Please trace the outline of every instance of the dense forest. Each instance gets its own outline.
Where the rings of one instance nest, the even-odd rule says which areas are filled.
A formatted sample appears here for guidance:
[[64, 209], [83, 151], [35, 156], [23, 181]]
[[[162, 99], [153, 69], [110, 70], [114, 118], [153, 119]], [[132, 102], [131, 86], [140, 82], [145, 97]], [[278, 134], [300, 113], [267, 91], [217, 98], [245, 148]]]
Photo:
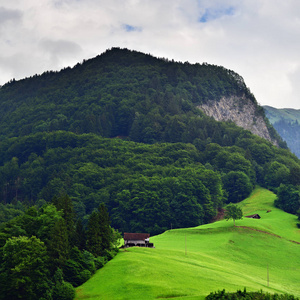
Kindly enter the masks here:
[[[20, 208], [51, 201], [55, 196], [65, 193], [71, 197], [78, 217], [86, 224], [89, 216], [100, 203], [105, 203], [111, 216], [112, 226], [122, 231], [145, 231], [155, 234], [163, 231], [171, 226], [176, 227], [191, 226], [211, 221], [224, 203], [239, 201], [248, 195], [256, 184], [269, 188], [276, 191], [280, 184], [291, 185], [297, 188], [300, 170], [299, 160], [286, 149], [284, 142], [277, 137], [278, 142], [284, 148], [278, 148], [229, 122], [217, 122], [196, 108], [197, 104], [228, 95], [245, 96], [258, 106], [257, 114], [264, 113], [240, 76], [232, 71], [215, 65], [181, 63], [158, 58], [125, 49], [113, 48], [95, 58], [59, 72], [49, 72], [19, 81], [12, 80], [0, 89], [0, 130], [1, 134], [0, 155], [0, 177], [1, 221], [6, 221], [20, 212]], [[284, 203], [279, 199], [278, 205], [285, 207]], [[14, 205], [9, 210], [7, 205]], [[276, 136], [274, 128], [271, 133]]]
[[[38, 250], [43, 261], [35, 263], [42, 267], [36, 272], [46, 278], [51, 273], [53, 282], [41, 281], [41, 291], [33, 291], [44, 295], [45, 299], [63, 284], [72, 295], [72, 287], [66, 287], [65, 280], [75, 286], [87, 280], [92, 273], [113, 255], [120, 232], [149, 232], [152, 236], [171, 228], [189, 227], [211, 222], [224, 205], [241, 201], [248, 196], [257, 184], [278, 193], [277, 206], [291, 213], [299, 213], [300, 203], [300, 160], [288, 150], [272, 126], [268, 124], [270, 132], [281, 147], [275, 147], [269, 142], [229, 122], [217, 122], [195, 107], [199, 104], [231, 95], [246, 97], [256, 105], [258, 114], [265, 115], [241, 77], [232, 71], [215, 65], [181, 63], [158, 58], [125, 49], [114, 48], [95, 58], [59, 72], [48, 72], [18, 81], [13, 80], [0, 88], [0, 258], [2, 265], [0, 284], [4, 282], [6, 276], [11, 276], [10, 299], [17, 299], [18, 294], [12, 294], [15, 275], [8, 271], [17, 261], [10, 259], [7, 253], [15, 251], [17, 258], [23, 255], [21, 249]], [[105, 228], [100, 229], [92, 225], [98, 222], [105, 215]], [[106, 232], [110, 238], [107, 242], [100, 232]], [[49, 269], [49, 261], [55, 257], [55, 264]], [[59, 257], [58, 249], [65, 249]], [[90, 242], [98, 239], [98, 245]]]
[[90, 216], [85, 231], [80, 220], [76, 218], [72, 202], [68, 194], [53, 198], [52, 202], [39, 207], [33, 206], [26, 210], [25, 213], [1, 225], [0, 230], [0, 299], [5, 300], [9, 299], [13, 300], [22, 299], [72, 300], [75, 296], [75, 288], [86, 281], [100, 268], [117, 253], [119, 244], [120, 234], [111, 228], [108, 212], [104, 204], [100, 204], [98, 208], [94, 210]]
[[[217, 66], [206, 64], [193, 64], [176, 62], [165, 59], [159, 59], [137, 52], [124, 49], [113, 48], [95, 58], [59, 72], [47, 72], [41, 75], [19, 81], [12, 81], [0, 88], [0, 134], [4, 137], [22, 136], [39, 132], [49, 132], [59, 130], [70, 131], [78, 134], [87, 133], [93, 133], [106, 137], [125, 136], [136, 142], [152, 143], [157, 142], [192, 142], [196, 137], [205, 140], [212, 134], [201, 129], [208, 120], [198, 120], [204, 114], [194, 107], [200, 104], [226, 96], [244, 96], [257, 105], [257, 114], [264, 114], [263, 109], [259, 108], [254, 97], [243, 81], [242, 77], [230, 70]], [[224, 133], [220, 132], [219, 144], [231, 145], [232, 141], [224, 139]], [[271, 135], [277, 134], [272, 130]]]
[[68, 132], [37, 133], [24, 137], [7, 139], [5, 144], [0, 150], [0, 156], [5, 157], [0, 168], [0, 184], [3, 209], [0, 216], [3, 222], [10, 218], [10, 210], [4, 210], [5, 204], [15, 204], [12, 214], [16, 214], [15, 209], [35, 204], [40, 206], [62, 193], [67, 193], [73, 201], [76, 214], [84, 223], [95, 207], [104, 202], [108, 209], [112, 220], [112, 226], [122, 231], [145, 231], [155, 234], [171, 228], [193, 226], [209, 222], [226, 202], [237, 202], [247, 197], [256, 184], [275, 190], [282, 184], [298, 185], [300, 181], [300, 169], [298, 160], [287, 150], [274, 147], [270, 143], [239, 128], [232, 124], [218, 123], [217, 128], [223, 127], [235, 134], [236, 143], [232, 146], [223, 147], [216, 143], [211, 142], [204, 146], [200, 140], [196, 140], [194, 144], [186, 143], [157, 143], [152, 145], [115, 139], [102, 138], [94, 134], [85, 134], [79, 135]]

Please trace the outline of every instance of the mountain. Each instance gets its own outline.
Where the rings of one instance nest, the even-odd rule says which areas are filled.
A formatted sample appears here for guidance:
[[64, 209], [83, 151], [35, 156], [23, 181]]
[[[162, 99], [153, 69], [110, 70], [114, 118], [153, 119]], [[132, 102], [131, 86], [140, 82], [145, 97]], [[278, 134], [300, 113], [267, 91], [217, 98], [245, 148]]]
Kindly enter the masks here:
[[291, 151], [299, 157], [300, 157], [300, 124], [299, 126], [300, 120], [300, 110], [292, 109], [278, 109], [268, 106], [264, 106], [265, 111], [266, 115], [270, 122], [274, 127], [279, 134], [286, 142]]
[[[140, 250], [123, 251], [118, 257], [134, 256], [134, 261], [124, 260], [121, 265], [139, 266], [134, 272], [147, 284], [132, 284], [136, 278], [123, 270], [113, 274], [122, 274], [123, 281], [115, 290], [111, 283], [116, 283], [116, 276], [104, 275], [101, 280], [102, 287], [110, 290], [95, 292], [109, 299], [124, 283], [127, 296], [131, 285], [135, 297], [140, 299], [149, 294], [151, 298], [168, 298], [176, 296], [204, 296], [203, 289], [196, 291], [193, 287], [199, 283], [195, 274], [207, 274], [207, 292], [216, 289], [216, 279], [222, 287], [232, 287], [237, 282], [248, 283], [252, 275], [240, 281], [241, 273], [232, 274], [231, 268], [255, 275], [254, 286], [261, 288], [265, 283], [260, 274], [265, 274], [265, 262], [274, 263], [276, 257], [277, 274], [285, 273], [287, 281], [280, 277], [281, 286], [277, 284], [275, 290], [289, 292], [297, 283], [295, 274], [282, 269], [298, 257], [295, 231], [300, 202], [300, 160], [287, 149], [285, 144], [265, 117], [264, 113], [240, 76], [234, 72], [219, 66], [176, 62], [125, 49], [113, 48], [94, 58], [58, 72], [48, 72], [18, 81], [13, 80], [0, 88], [0, 299], [20, 299], [26, 294], [31, 299], [65, 298], [72, 299], [75, 292], [72, 286], [77, 286], [88, 280], [96, 270], [114, 257], [120, 234], [109, 226], [122, 232], [147, 232], [152, 236], [176, 228], [191, 228], [219, 219], [228, 203], [237, 203], [248, 197], [258, 185], [276, 192], [270, 199], [271, 204], [266, 207], [267, 195], [259, 188], [259, 204], [250, 205], [251, 212], [268, 215], [259, 220], [261, 226], [248, 229], [226, 225], [219, 228], [213, 223], [204, 228], [172, 230], [171, 243], [155, 239], [157, 259], [143, 257], [137, 264], [137, 257], [129, 254]], [[173, 288], [168, 281], [165, 288], [161, 287], [163, 273], [182, 286]], [[84, 298], [101, 285], [92, 283], [93, 287], [82, 290]], [[157, 291], [144, 279], [152, 273], [151, 283], [156, 280]], [[175, 275], [178, 269], [185, 270], [187, 277]], [[288, 255], [284, 262], [277, 254], [283, 252]], [[271, 252], [265, 248], [281, 241]], [[270, 213], [265, 212], [275, 204], [276, 208]], [[146, 273], [137, 273], [142, 270], [141, 265], [146, 266]], [[248, 219], [242, 224], [248, 226], [253, 220]], [[138, 294], [137, 287], [142, 287], [143, 295]], [[190, 285], [180, 279], [188, 278]], [[282, 221], [288, 214], [288, 223]], [[113, 260], [107, 266], [119, 263]], [[206, 248], [202, 255], [198, 250]]]
[[263, 111], [245, 84], [241, 76], [232, 71], [219, 66], [183, 63], [160, 59], [134, 51], [124, 49], [114, 48], [92, 59], [88, 60], [72, 68], [67, 68], [59, 72], [46, 72], [40, 76], [36, 76], [19, 81], [12, 81], [0, 88], [0, 131], [2, 135], [11, 137], [27, 135], [31, 133], [64, 130], [81, 134], [91, 132], [105, 137], [124, 136], [129, 136], [132, 141], [151, 143], [164, 141], [171, 142], [182, 141], [182, 135], [186, 136], [186, 141], [191, 142], [196, 138], [197, 134], [186, 133], [187, 123], [191, 120], [183, 120], [183, 115], [201, 113], [195, 109], [200, 107], [208, 116], [214, 116], [216, 120], [233, 121], [238, 125], [268, 140], [277, 145], [281, 143], [280, 138], [266, 120]]
[[[300, 162], [289, 150], [273, 128], [265, 118], [264, 113], [240, 76], [234, 72], [219, 66], [176, 62], [125, 49], [113, 48], [94, 58], [58, 72], [48, 72], [18, 81], [11, 81], [0, 88], [0, 200], [3, 205], [1, 217], [4, 221], [19, 212], [19, 208], [35, 205], [41, 207], [59, 194], [68, 194], [72, 200], [77, 216], [86, 225], [89, 216], [100, 203], [105, 203], [111, 217], [111, 226], [123, 232], [142, 232], [159, 233], [171, 228], [189, 227], [210, 222], [226, 203], [242, 201], [257, 184], [277, 192], [280, 184], [296, 186], [300, 183]], [[295, 214], [299, 207], [295, 198], [291, 209], [288, 200], [282, 198], [277, 205]], [[222, 122], [215, 120], [220, 113]], [[8, 212], [5, 205], [13, 206]], [[238, 127], [233, 121], [240, 122]]]

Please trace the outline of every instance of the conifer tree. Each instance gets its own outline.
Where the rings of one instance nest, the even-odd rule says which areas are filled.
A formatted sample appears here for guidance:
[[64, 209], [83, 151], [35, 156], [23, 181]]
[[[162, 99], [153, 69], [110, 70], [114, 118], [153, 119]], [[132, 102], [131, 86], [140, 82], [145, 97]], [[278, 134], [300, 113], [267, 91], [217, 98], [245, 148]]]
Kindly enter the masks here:
[[102, 203], [100, 205], [98, 210], [94, 210], [90, 216], [88, 224], [87, 233], [87, 242], [86, 247], [89, 252], [96, 256], [103, 256], [106, 254], [106, 250], [110, 250], [111, 248], [113, 234], [112, 236], [112, 230], [110, 226], [110, 220], [108, 212], [106, 206]]
[[101, 255], [101, 250], [102, 238], [100, 230], [99, 221], [99, 212], [95, 209], [90, 216], [89, 219], [87, 227], [87, 241], [86, 246], [87, 250], [95, 256], [97, 257]]
[[110, 226], [110, 220], [108, 212], [106, 206], [103, 204], [105, 203], [101, 203], [99, 207], [99, 223], [101, 239], [102, 240], [101, 245], [101, 252], [103, 256], [106, 250], [110, 250], [111, 248], [112, 234], [112, 230]]
[[63, 218], [64, 218], [69, 241], [72, 246], [74, 244], [75, 232], [75, 216], [74, 207], [71, 199], [67, 194], [63, 194], [58, 197], [55, 197], [52, 201], [53, 203], [56, 207], [58, 211], [62, 210], [63, 214]]
[[56, 269], [57, 267], [61, 268], [65, 263], [67, 260], [69, 256], [70, 247], [68, 237], [66, 224], [64, 219], [62, 218], [55, 223], [51, 233], [51, 238], [49, 242], [48, 249], [50, 258], [51, 258], [53, 263], [52, 268]]
[[86, 246], [86, 233], [83, 227], [82, 221], [79, 219], [78, 221], [77, 219], [75, 231], [74, 244], [80, 250], [84, 250]]

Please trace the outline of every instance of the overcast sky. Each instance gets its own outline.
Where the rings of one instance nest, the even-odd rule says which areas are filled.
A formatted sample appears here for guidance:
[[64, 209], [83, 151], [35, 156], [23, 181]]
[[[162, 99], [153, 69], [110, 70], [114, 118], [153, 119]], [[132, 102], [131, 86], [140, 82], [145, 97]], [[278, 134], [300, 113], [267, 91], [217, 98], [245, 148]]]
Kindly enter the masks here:
[[100, 54], [110, 47], [123, 47], [179, 61], [204, 62], [223, 66], [240, 74], [261, 105], [268, 105], [279, 108], [300, 108], [300, 0], [295, 0], [0, 0], [0, 86], [13, 78], [18, 79], [42, 73], [47, 70], [59, 70]]

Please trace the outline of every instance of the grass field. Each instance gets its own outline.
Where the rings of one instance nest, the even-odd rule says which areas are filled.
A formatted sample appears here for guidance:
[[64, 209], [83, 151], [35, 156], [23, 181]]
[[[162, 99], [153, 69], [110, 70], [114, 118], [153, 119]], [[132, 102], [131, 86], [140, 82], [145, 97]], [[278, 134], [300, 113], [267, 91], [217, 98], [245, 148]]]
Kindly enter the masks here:
[[136, 247], [121, 251], [117, 256], [100, 270], [87, 282], [77, 289], [77, 299], [177, 299], [202, 299], [212, 291], [222, 290], [233, 291], [246, 287], [248, 291], [254, 291], [261, 290], [273, 293], [290, 293], [300, 298], [300, 231], [296, 226], [296, 216], [285, 213], [273, 206], [275, 194], [261, 188], [257, 188], [250, 197], [239, 204], [245, 215], [257, 213], [262, 217], [258, 220], [245, 218], [236, 222], [235, 228], [232, 221], [221, 221], [193, 228], [172, 230], [151, 238], [150, 242], [154, 243], [156, 249], [140, 248]]

